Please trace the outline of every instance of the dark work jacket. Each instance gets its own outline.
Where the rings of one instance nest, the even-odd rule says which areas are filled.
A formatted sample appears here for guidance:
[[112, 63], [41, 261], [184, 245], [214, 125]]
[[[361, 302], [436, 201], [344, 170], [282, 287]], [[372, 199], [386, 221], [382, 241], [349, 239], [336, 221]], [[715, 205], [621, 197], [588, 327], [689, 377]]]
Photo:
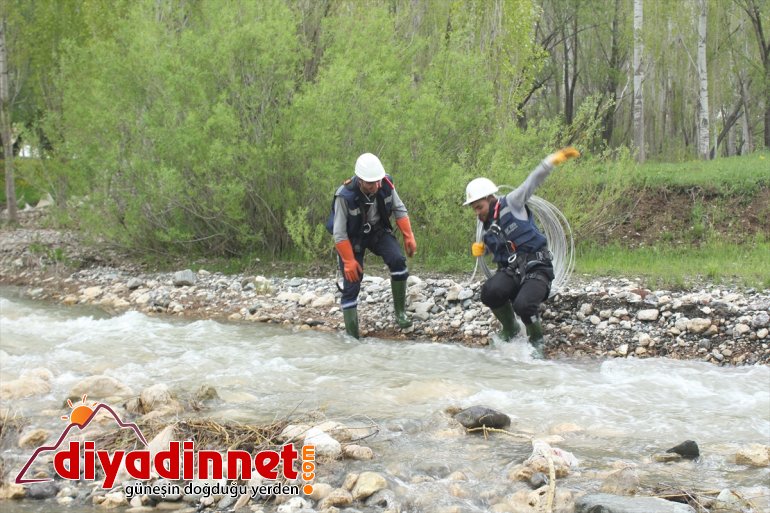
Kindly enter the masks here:
[[484, 243], [493, 255], [493, 261], [502, 266], [507, 266], [509, 257], [516, 253], [532, 254], [546, 249], [547, 239], [538, 228], [534, 222], [534, 218], [528, 206], [525, 206], [529, 218], [525, 220], [514, 217], [507, 205], [506, 197], [502, 196], [490, 206], [491, 214], [490, 219], [483, 225], [486, 231], [484, 235]]
[[[359, 188], [359, 178], [354, 176], [338, 188], [332, 201], [331, 212], [326, 224], [326, 230], [333, 234], [334, 214], [334, 204], [338, 196], [344, 199], [348, 207], [347, 226], [348, 238], [355, 247], [364, 237], [365, 216], [369, 207], [366, 197]], [[372, 226], [372, 232], [382, 229], [393, 231], [389, 219], [392, 212], [392, 193], [394, 189], [392, 178], [387, 174], [381, 182], [381, 186], [375, 194], [375, 199], [380, 219], [377, 226]]]

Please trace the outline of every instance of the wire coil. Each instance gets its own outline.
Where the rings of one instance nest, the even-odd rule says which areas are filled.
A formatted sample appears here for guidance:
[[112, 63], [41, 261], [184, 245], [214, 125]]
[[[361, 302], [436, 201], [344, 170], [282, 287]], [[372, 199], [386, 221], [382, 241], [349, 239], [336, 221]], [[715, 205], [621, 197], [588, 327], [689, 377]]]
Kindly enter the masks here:
[[[535, 218], [535, 222], [545, 236], [548, 242], [548, 247], [553, 256], [553, 264], [555, 277], [551, 284], [550, 297], [554, 295], [561, 289], [565, 287], [574, 269], [574, 241], [571, 228], [565, 216], [551, 203], [544, 199], [537, 196], [532, 196], [527, 203]], [[471, 283], [480, 267], [487, 278], [492, 277], [492, 272], [489, 268], [483, 255], [476, 258], [476, 264], [470, 279]], [[484, 229], [481, 221], [477, 220], [476, 231], [476, 242], [483, 242]], [[501, 185], [499, 189], [513, 190], [513, 186]]]

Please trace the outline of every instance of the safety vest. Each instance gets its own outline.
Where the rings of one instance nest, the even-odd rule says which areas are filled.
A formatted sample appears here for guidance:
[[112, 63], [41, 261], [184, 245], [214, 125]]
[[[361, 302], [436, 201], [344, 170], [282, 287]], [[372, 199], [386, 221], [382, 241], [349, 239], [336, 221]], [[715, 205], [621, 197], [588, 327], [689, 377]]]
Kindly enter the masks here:
[[544, 249], [547, 244], [547, 239], [537, 227], [529, 207], [524, 205], [529, 219], [520, 219], [514, 216], [507, 204], [507, 200], [505, 196], [498, 199], [493, 208], [491, 219], [485, 225], [484, 243], [493, 255], [493, 261], [506, 266], [510, 257], [515, 253], [535, 253]]
[[348, 180], [338, 188], [332, 201], [331, 212], [326, 224], [326, 230], [333, 234], [334, 214], [334, 205], [337, 197], [343, 198], [348, 206], [347, 225], [347, 232], [349, 240], [353, 243], [359, 241], [371, 230], [384, 229], [392, 231], [392, 227], [389, 220], [392, 210], [392, 206], [394, 185], [390, 176], [386, 175], [381, 182], [381, 186], [375, 194], [373, 199], [376, 203], [379, 216], [378, 226], [370, 226], [368, 231], [366, 227], [365, 216], [369, 208], [370, 202], [361, 191], [358, 183], [359, 178], [355, 176]]

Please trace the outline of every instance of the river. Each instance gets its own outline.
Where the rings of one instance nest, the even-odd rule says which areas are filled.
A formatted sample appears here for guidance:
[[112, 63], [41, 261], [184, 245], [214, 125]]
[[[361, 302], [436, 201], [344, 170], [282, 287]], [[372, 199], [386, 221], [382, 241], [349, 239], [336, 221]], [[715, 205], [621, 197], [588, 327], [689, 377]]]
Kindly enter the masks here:
[[[366, 419], [381, 427], [378, 435], [364, 442], [375, 450], [375, 461], [350, 463], [349, 470], [372, 469], [390, 476], [391, 488], [416, 511], [461, 504], [461, 511], [485, 511], [485, 491], [511, 486], [505, 475], [511, 464], [525, 459], [532, 446], [512, 437], [448, 436], [443, 409], [483, 404], [512, 417], [511, 431], [543, 435], [571, 424], [580, 430], [565, 433], [557, 445], [580, 460], [580, 469], [559, 485], [595, 492], [601, 483], [600, 473], [617, 467], [617, 461], [644, 466], [643, 482], [672, 483], [683, 488], [711, 489], [768, 486], [770, 470], [734, 464], [736, 448], [753, 443], [770, 444], [770, 367], [720, 367], [704, 362], [630, 358], [601, 361], [532, 361], [522, 339], [498, 348], [472, 348], [438, 343], [396, 342], [376, 339], [352, 340], [340, 334], [298, 330], [272, 325], [177, 320], [131, 312], [112, 317], [97, 310], [24, 300], [12, 289], [0, 289], [0, 368], [3, 380], [14, 380], [26, 370], [42, 367], [53, 373], [51, 393], [2, 404], [28, 419], [30, 425], [58, 433], [65, 425], [60, 417], [68, 412], [62, 405], [73, 385], [87, 376], [102, 373], [116, 378], [137, 392], [148, 386], [163, 382], [175, 391], [194, 391], [203, 383], [214, 386], [223, 401], [205, 415], [251, 423], [268, 422], [299, 411], [322, 410], [326, 417], [341, 421]], [[648, 463], [651, 456], [686, 440], [697, 441], [702, 457], [694, 462]], [[454, 492], [448, 476], [457, 471], [466, 474], [465, 493]], [[44, 505], [24, 502], [3, 511], [48, 511]], [[4, 457], [18, 461], [28, 450], [7, 449]]]

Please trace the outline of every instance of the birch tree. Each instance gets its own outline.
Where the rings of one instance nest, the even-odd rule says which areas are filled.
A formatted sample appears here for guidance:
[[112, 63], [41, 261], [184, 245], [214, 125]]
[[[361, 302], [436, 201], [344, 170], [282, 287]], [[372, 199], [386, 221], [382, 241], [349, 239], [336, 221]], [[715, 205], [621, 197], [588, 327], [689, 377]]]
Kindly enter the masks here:
[[708, 74], [706, 49], [707, 37], [707, 18], [708, 8], [707, 4], [708, 0], [698, 0], [697, 4], [698, 10], [698, 30], [697, 53], [697, 70], [699, 87], [698, 98], [698, 154], [700, 158], [709, 159], [710, 135], [709, 98], [708, 89]]
[[643, 0], [634, 0], [633, 28], [634, 32], [633, 73], [634, 92], [633, 103], [634, 146], [637, 151], [637, 159], [640, 163], [645, 161], [645, 136], [643, 84], [644, 80], [643, 57], [644, 46], [642, 33], [643, 23]]
[[17, 212], [13, 162], [13, 145], [11, 125], [11, 103], [6, 40], [6, 25], [5, 12], [0, 19], [0, 135], [2, 136], [3, 152], [5, 167], [5, 187], [8, 216], [9, 221], [13, 223], [17, 222], [18, 218]]

